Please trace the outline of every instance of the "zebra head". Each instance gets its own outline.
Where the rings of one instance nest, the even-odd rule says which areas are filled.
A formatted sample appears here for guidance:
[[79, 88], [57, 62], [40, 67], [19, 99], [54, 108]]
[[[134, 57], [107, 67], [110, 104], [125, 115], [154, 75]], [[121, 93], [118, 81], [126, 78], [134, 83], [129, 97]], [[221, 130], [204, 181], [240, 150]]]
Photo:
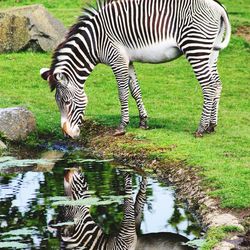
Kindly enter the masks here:
[[64, 187], [65, 193], [66, 195], [74, 200], [82, 199], [86, 198], [90, 196], [88, 193], [88, 187], [87, 182], [84, 176], [78, 169], [74, 168], [73, 168], [65, 171], [64, 178]]
[[83, 117], [87, 104], [88, 100], [86, 95], [83, 89], [79, 88], [76, 84], [73, 84], [73, 81], [70, 76], [67, 76], [66, 73], [58, 72], [54, 71], [53, 73], [50, 69], [41, 69], [40, 72], [41, 77], [48, 82], [52, 91], [56, 88], [55, 98], [61, 114], [61, 127], [63, 132], [65, 136], [67, 135], [73, 138], [77, 138], [80, 134], [80, 130], [79, 126], [81, 125]]

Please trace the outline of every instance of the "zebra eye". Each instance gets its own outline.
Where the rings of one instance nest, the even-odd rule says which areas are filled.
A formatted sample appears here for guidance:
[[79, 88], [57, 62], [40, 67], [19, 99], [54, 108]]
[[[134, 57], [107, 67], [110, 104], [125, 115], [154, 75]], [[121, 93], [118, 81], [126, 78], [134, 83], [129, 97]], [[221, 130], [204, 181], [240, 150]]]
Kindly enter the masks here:
[[70, 105], [70, 101], [66, 101], [65, 103], [66, 105]]

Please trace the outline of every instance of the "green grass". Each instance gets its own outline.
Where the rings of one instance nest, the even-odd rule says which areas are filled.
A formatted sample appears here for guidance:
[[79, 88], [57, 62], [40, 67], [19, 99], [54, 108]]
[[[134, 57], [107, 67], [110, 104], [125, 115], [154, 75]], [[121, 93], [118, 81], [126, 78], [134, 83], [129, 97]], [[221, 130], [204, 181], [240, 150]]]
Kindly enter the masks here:
[[225, 238], [228, 233], [237, 232], [239, 233], [243, 231], [237, 227], [233, 226], [224, 226], [220, 227], [214, 227], [209, 229], [206, 233], [206, 240], [204, 244], [202, 245], [201, 250], [208, 250], [213, 249], [213, 247]]
[[[200, 166], [204, 185], [209, 188], [211, 196], [220, 198], [222, 207], [235, 208], [250, 208], [250, 131], [249, 127], [250, 121], [249, 88], [250, 49], [249, 44], [241, 38], [233, 36], [229, 47], [220, 53], [219, 70], [223, 85], [219, 116], [219, 123], [216, 134], [206, 136], [201, 139], [196, 139], [191, 135], [197, 128], [201, 114], [202, 98], [200, 87], [194, 75], [190, 66], [184, 57], [170, 63], [154, 65], [146, 64], [135, 64], [136, 69], [142, 90], [144, 102], [150, 118], [150, 130], [146, 131], [138, 129], [138, 115], [134, 101], [130, 98], [130, 108], [131, 122], [127, 130], [135, 134], [139, 138], [149, 139], [148, 145], [146, 140], [143, 147], [153, 144], [160, 147], [168, 147], [174, 144], [173, 150], [160, 156], [174, 160], [184, 160], [190, 165]], [[44, 53], [16, 53], [0, 55], [0, 107], [17, 106], [25, 106], [36, 114], [39, 133], [60, 136], [60, 119], [58, 110], [54, 100], [54, 93], [50, 93], [47, 84], [39, 77], [39, 69], [50, 65], [51, 55]], [[86, 116], [103, 124], [115, 127], [119, 122], [120, 116], [120, 107], [118, 99], [116, 82], [110, 68], [103, 65], [98, 65], [86, 83], [86, 89], [89, 99]], [[57, 0], [51, 1], [38, 1], [45, 4], [51, 12], [68, 26], [73, 24], [80, 11], [83, 1], [61, 1]], [[237, 26], [250, 24], [250, 8], [246, 0], [234, 2], [227, 0], [223, 1], [227, 8], [235, 31]], [[14, 1], [6, 0], [0, 2], [0, 8], [6, 8], [12, 6]], [[36, 1], [24, 0], [15, 5], [35, 3]]]

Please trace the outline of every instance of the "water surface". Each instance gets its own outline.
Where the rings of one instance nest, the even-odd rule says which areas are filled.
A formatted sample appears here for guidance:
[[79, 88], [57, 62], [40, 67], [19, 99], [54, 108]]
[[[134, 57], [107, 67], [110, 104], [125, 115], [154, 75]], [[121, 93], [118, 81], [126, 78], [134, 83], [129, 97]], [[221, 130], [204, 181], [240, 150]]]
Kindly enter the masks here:
[[[140, 174], [125, 167], [114, 165], [110, 162], [103, 162], [90, 159], [83, 153], [78, 152], [66, 153], [52, 151], [36, 155], [36, 159], [41, 159], [37, 162], [33, 161], [26, 162], [11, 158], [0, 159], [0, 248], [9, 249], [60, 249], [60, 239], [56, 230], [51, 229], [50, 225], [58, 216], [60, 209], [54, 202], [64, 196], [64, 189], [63, 182], [65, 169], [74, 168], [80, 168], [86, 178], [89, 188], [92, 197], [96, 197], [101, 201], [109, 200], [109, 197], [118, 197], [116, 201], [106, 205], [92, 205], [90, 210], [93, 220], [100, 225], [106, 234], [116, 234], [119, 230], [124, 214], [123, 208], [124, 182], [124, 173], [130, 172], [132, 180], [133, 199], [136, 199], [142, 177]], [[184, 204], [176, 200], [174, 189], [159, 182], [154, 178], [147, 176], [147, 197], [144, 206], [140, 229], [138, 234], [143, 235], [158, 234], [161, 238], [167, 236], [162, 236], [158, 233], [174, 233], [185, 237], [191, 240], [199, 238], [201, 229], [198, 224], [195, 218], [186, 208]]]

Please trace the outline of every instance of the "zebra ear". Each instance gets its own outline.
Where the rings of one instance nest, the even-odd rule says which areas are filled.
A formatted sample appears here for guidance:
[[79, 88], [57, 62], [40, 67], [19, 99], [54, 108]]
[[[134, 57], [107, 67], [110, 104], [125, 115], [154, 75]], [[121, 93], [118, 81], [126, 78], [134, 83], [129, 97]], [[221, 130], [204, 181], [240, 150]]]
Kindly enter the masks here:
[[43, 79], [49, 82], [50, 88], [52, 92], [56, 87], [58, 83], [57, 82], [54, 78], [54, 77], [51, 73], [50, 69], [46, 68], [42, 68], [40, 71], [40, 74]]
[[50, 75], [51, 74], [50, 69], [46, 68], [42, 68], [41, 70], [40, 68], [40, 74], [43, 79], [48, 81], [48, 79]]
[[49, 75], [48, 80], [50, 86], [51, 92], [57, 87], [58, 83], [55, 79], [53, 75]]

